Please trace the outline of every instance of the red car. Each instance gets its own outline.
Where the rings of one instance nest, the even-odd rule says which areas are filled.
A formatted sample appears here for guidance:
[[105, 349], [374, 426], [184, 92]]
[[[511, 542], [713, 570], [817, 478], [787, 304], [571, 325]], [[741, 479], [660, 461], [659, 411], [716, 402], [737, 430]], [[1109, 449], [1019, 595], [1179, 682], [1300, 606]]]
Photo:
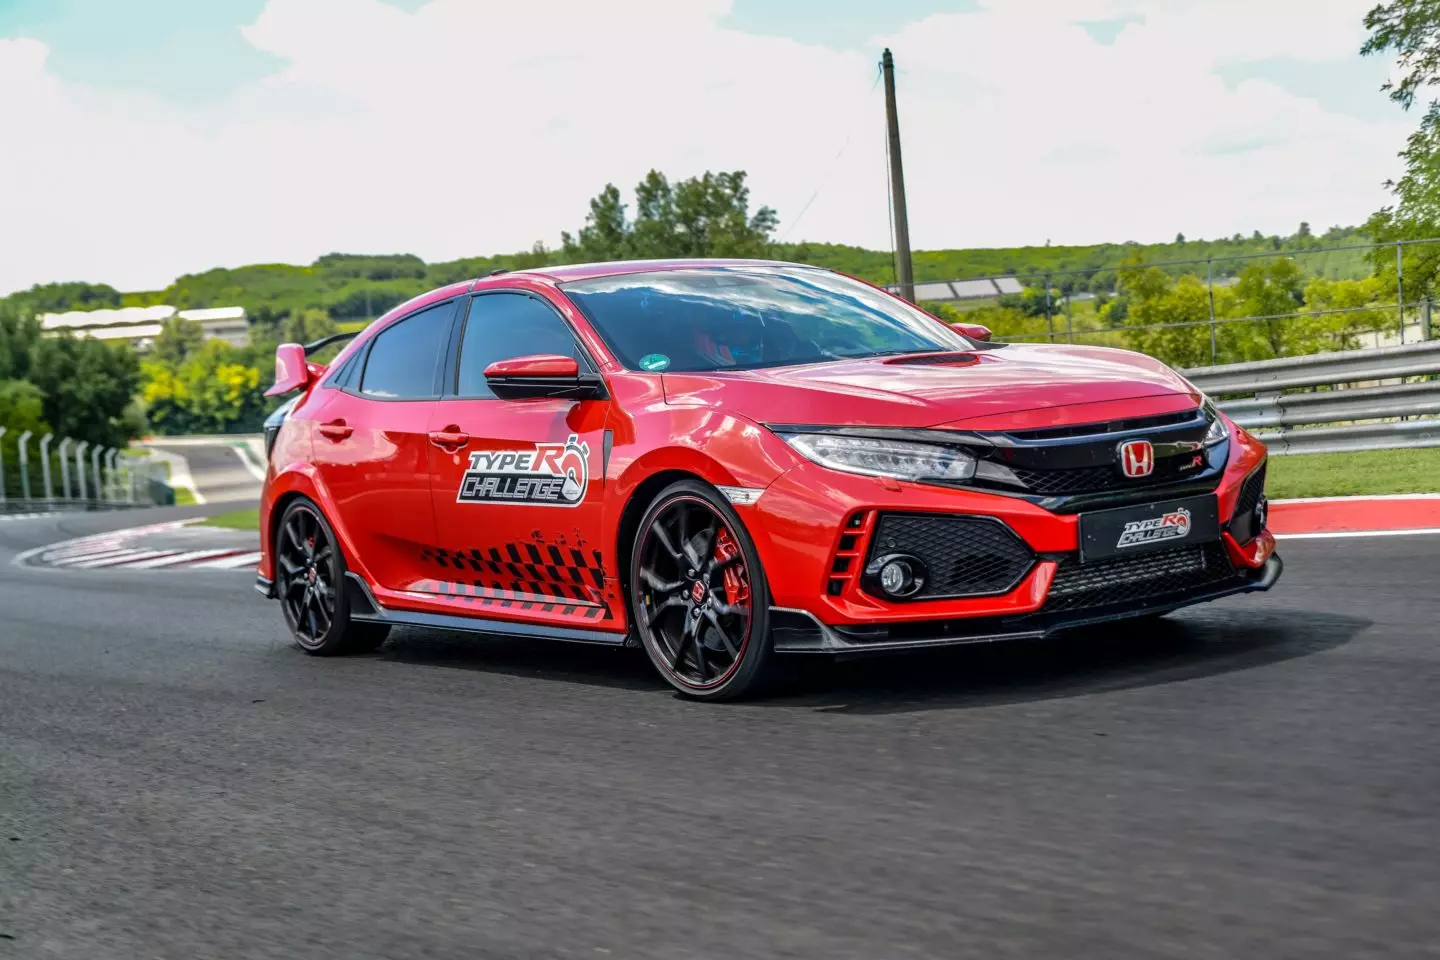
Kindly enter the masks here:
[[1144, 355], [1099, 347], [989, 343], [984, 328], [952, 327], [876, 287], [818, 268], [769, 262], [701, 260], [603, 263], [504, 273], [440, 288], [389, 311], [325, 366], [308, 362], [301, 345], [279, 347], [275, 393], [301, 392], [267, 430], [271, 460], [262, 503], [259, 590], [277, 599], [300, 647], [315, 655], [374, 648], [397, 623], [643, 647], [662, 676], [685, 695], [720, 700], [751, 691], [775, 653], [849, 654], [1042, 635], [1078, 624], [1160, 613], [1223, 595], [1270, 588], [1282, 570], [1266, 525], [1265, 449], [1173, 370]]

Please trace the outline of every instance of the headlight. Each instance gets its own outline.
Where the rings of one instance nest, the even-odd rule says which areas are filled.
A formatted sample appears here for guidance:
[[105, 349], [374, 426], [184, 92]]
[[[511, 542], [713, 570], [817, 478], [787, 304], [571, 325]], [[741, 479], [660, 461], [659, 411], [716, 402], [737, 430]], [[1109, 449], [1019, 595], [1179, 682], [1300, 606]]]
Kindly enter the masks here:
[[1227, 439], [1230, 434], [1219, 412], [1212, 403], [1206, 401], [1206, 412], [1211, 417], [1211, 422], [1203, 441], [1204, 447], [1209, 448]]
[[880, 476], [917, 481], [960, 481], [974, 477], [976, 464], [974, 457], [960, 450], [931, 444], [830, 434], [792, 434], [783, 436], [787, 443], [800, 454], [820, 465], [839, 471], [872, 476]]

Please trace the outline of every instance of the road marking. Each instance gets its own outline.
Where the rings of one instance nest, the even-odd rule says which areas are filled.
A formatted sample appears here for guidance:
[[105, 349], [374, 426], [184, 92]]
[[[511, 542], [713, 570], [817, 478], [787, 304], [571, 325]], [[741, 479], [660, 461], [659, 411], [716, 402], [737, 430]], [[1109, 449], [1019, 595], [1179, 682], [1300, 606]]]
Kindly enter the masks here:
[[215, 560], [221, 557], [234, 557], [247, 552], [228, 549], [212, 549], [210, 550], [188, 551], [181, 553], [139, 562], [128, 566], [127, 569], [149, 569], [166, 568], [179, 565], [196, 565], [199, 561], [210, 560]]
[[131, 549], [109, 549], [109, 550], [81, 553], [45, 561], [51, 566], [55, 567], [68, 566], [114, 556], [127, 555], [139, 552]]
[[236, 569], [248, 566], [252, 567], [260, 561], [261, 553], [257, 551], [200, 563], [194, 565], [194, 569]]
[[136, 561], [154, 558], [164, 553], [164, 551], [138, 549], [125, 551], [121, 554], [97, 558], [93, 557], [69, 564], [71, 569], [92, 569], [126, 564]]
[[1353, 538], [1397, 536], [1432, 535], [1440, 535], [1440, 528], [1418, 528], [1412, 529], [1361, 531], [1338, 531], [1303, 533], [1275, 534], [1277, 540], [1300, 539]]

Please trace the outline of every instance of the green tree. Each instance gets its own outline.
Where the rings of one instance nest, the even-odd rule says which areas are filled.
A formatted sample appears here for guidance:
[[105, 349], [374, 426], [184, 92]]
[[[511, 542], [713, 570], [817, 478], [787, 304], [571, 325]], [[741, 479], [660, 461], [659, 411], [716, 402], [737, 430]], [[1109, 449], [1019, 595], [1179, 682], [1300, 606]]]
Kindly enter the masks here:
[[161, 362], [173, 365], [181, 364], [200, 349], [204, 342], [204, 330], [201, 323], [183, 318], [177, 315], [163, 321], [160, 334], [156, 337], [150, 355]]
[[142, 396], [149, 419], [157, 431], [164, 433], [227, 433], [258, 429], [268, 404], [261, 394], [260, 370], [246, 363], [243, 351], [221, 341], [206, 341], [201, 348], [177, 366], [152, 357], [142, 364], [144, 382]]
[[562, 234], [562, 256], [570, 262], [629, 258], [710, 257], [762, 257], [770, 255], [771, 237], [779, 221], [774, 209], [762, 206], [753, 214], [749, 213], [750, 195], [744, 171], [708, 173], [672, 184], [664, 175], [652, 169], [635, 189], [635, 218], [629, 221], [618, 188], [609, 183], [591, 202], [586, 222], [576, 235]]
[[41, 337], [34, 344], [28, 379], [44, 393], [43, 416], [59, 435], [106, 446], [122, 446], [130, 440], [133, 421], [126, 418], [126, 408], [139, 385], [140, 378], [138, 357], [128, 345], [115, 344], [63, 335]]

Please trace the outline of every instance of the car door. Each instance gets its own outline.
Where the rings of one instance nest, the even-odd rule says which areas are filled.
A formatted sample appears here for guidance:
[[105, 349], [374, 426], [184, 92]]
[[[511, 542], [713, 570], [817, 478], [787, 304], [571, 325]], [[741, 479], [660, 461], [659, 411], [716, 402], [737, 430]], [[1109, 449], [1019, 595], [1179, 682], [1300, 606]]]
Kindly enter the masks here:
[[435, 520], [431, 502], [429, 421], [440, 390], [444, 353], [449, 343], [457, 300], [429, 306], [392, 323], [373, 337], [351, 369], [341, 370], [333, 388], [322, 387], [323, 403], [313, 414], [312, 457], [338, 523], [356, 555], [352, 558], [377, 585], [391, 590], [407, 590], [423, 575], [419, 557], [436, 543]]
[[483, 371], [495, 361], [542, 354], [573, 356], [586, 373], [596, 368], [555, 306], [538, 293], [515, 289], [486, 291], [470, 297], [444, 397], [432, 407], [430, 457], [434, 511], [442, 542], [433, 559], [434, 590], [459, 594], [484, 609], [483, 615], [604, 629], [613, 618], [614, 598], [607, 598], [599, 533], [603, 492], [604, 427], [609, 405], [608, 399], [498, 399], [489, 388]]

